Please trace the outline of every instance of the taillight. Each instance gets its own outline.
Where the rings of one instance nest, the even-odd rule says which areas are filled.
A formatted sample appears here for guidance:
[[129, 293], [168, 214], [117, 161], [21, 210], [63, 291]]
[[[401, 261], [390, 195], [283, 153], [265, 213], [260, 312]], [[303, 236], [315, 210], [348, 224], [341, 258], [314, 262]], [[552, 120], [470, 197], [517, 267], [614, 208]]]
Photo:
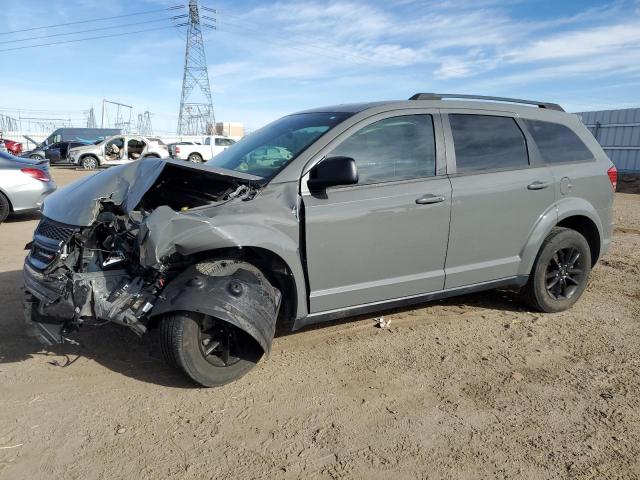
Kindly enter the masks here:
[[611, 183], [614, 191], [616, 191], [617, 183], [617, 178], [618, 176], [617, 169], [614, 164], [613, 166], [612, 166], [608, 169], [607, 173]]
[[175, 146], [175, 154], [179, 154], [180, 152], [180, 148], [177, 146]]
[[50, 179], [48, 175], [42, 170], [34, 168], [24, 168], [20, 170], [25, 174], [28, 175], [33, 178], [39, 180], [43, 182], [47, 182], [51, 180]]

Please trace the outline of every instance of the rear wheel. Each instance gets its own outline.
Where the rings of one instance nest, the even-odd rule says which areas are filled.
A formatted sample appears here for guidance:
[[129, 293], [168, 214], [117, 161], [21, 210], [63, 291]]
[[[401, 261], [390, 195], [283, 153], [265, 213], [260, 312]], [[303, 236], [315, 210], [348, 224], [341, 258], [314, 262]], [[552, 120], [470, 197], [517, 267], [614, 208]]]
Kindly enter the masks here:
[[44, 157], [40, 155], [34, 154], [35, 155], [30, 155], [29, 159], [40, 161], [44, 159]]
[[551, 232], [544, 242], [539, 252], [527, 285], [524, 287], [523, 296], [526, 302], [537, 310], [550, 313], [562, 311], [568, 309], [580, 298], [586, 287], [591, 268], [591, 255], [588, 243], [582, 235], [574, 230], [556, 227]]
[[202, 163], [203, 161], [203, 159], [201, 155], [197, 153], [190, 153], [188, 157], [188, 161], [194, 163]]
[[160, 328], [160, 343], [163, 356], [168, 363], [184, 373], [197, 383], [206, 387], [220, 386], [240, 378], [253, 368], [263, 355], [261, 347], [251, 336], [242, 330], [228, 323], [206, 315], [190, 312], [173, 312], [162, 317]]
[[11, 211], [11, 207], [10, 203], [8, 199], [4, 194], [0, 193], [0, 223], [2, 223], [7, 218]]
[[90, 156], [86, 156], [81, 159], [81, 165], [83, 169], [90, 170], [95, 169], [99, 166], [98, 160], [94, 157]]

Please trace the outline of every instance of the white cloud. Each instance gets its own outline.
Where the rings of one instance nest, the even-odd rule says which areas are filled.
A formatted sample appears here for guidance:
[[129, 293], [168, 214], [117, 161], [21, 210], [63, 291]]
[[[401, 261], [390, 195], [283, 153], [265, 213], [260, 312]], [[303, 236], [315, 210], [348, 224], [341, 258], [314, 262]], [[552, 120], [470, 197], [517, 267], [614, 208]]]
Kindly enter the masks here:
[[571, 31], [552, 36], [545, 39], [531, 42], [524, 48], [514, 50], [506, 56], [506, 60], [518, 63], [545, 60], [567, 59], [575, 57], [581, 57], [590, 56], [592, 61], [596, 62], [596, 57], [612, 55], [612, 53], [627, 52], [632, 56], [640, 47], [640, 21], [613, 25], [601, 26], [584, 30]]
[[[277, 78], [310, 79], [325, 75], [358, 75], [367, 71], [398, 67], [418, 67], [428, 70], [438, 79], [474, 77], [511, 64], [547, 60], [557, 60], [638, 47], [640, 24], [620, 23], [620, 4], [587, 9], [574, 15], [536, 22], [510, 17], [497, 1], [466, 2], [456, 1], [432, 3], [429, 10], [421, 3], [413, 16], [379, 6], [351, 1], [326, 3], [314, 1], [296, 0], [257, 8], [241, 15], [220, 13], [221, 32], [227, 24], [229, 34], [238, 35], [244, 30], [249, 37], [240, 42], [243, 48], [251, 53], [249, 61], [262, 72], [248, 75], [245, 79]], [[604, 21], [608, 24], [585, 28], [581, 25]], [[554, 33], [561, 28], [571, 28], [567, 33]], [[401, 0], [393, 5], [407, 6], [405, 1]]]

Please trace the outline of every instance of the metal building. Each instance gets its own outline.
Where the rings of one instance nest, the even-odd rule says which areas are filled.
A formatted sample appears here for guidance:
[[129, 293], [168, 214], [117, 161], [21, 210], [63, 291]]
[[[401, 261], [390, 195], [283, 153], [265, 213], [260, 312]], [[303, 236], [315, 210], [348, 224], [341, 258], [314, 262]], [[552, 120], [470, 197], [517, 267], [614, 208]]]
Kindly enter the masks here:
[[619, 172], [626, 173], [640, 174], [640, 107], [627, 109], [596, 111], [578, 113], [583, 122], [587, 126], [609, 157], [614, 163]]

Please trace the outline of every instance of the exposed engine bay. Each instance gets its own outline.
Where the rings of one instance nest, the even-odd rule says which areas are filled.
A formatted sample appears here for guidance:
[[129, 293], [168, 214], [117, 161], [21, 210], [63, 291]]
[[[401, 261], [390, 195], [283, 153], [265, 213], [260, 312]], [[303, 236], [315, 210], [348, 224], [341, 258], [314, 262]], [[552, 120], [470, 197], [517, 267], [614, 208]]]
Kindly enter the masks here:
[[[205, 294], [211, 297], [201, 309], [205, 313], [221, 310], [230, 299], [244, 297], [244, 307], [238, 309], [239, 314], [223, 319], [239, 326], [245, 322], [242, 309], [256, 309], [252, 299], [269, 300], [262, 306], [268, 327], [264, 332], [250, 332], [266, 352], [269, 348], [277, 315], [281, 295], [266, 282], [259, 272], [238, 263], [238, 268], [229, 270], [227, 266], [233, 259], [223, 261], [223, 271], [229, 271], [228, 280], [222, 283], [205, 278], [200, 272], [213, 270], [193, 269], [191, 277], [184, 279], [185, 271], [203, 261], [202, 257], [183, 255], [173, 238], [166, 239], [161, 248], [154, 244], [152, 251], [158, 255], [150, 257], [146, 249], [154, 239], [154, 231], [172, 222], [182, 225], [200, 224], [208, 218], [201, 209], [213, 208], [229, 202], [248, 202], [258, 194], [260, 185], [253, 182], [196, 169], [174, 167], [169, 164], [162, 169], [132, 209], [127, 209], [126, 196], [119, 202], [114, 201], [115, 194], [96, 198], [93, 223], [85, 227], [63, 223], [46, 217], [42, 219], [35, 233], [24, 268], [24, 276], [26, 289], [25, 314], [28, 320], [45, 326], [41, 338], [50, 343], [63, 340], [65, 335], [85, 325], [97, 325], [112, 322], [126, 326], [141, 336], [146, 332], [155, 307], [164, 302], [162, 313], [173, 309], [165, 303], [174, 302], [183, 290], [197, 301], [198, 295], [205, 295], [204, 287], [211, 289]], [[185, 285], [173, 288], [171, 300], [162, 293], [174, 279], [181, 279]], [[228, 291], [226, 284], [233, 281], [236, 289]], [[153, 214], [158, 208], [164, 217]], [[144, 261], [148, 257], [154, 261]]]

